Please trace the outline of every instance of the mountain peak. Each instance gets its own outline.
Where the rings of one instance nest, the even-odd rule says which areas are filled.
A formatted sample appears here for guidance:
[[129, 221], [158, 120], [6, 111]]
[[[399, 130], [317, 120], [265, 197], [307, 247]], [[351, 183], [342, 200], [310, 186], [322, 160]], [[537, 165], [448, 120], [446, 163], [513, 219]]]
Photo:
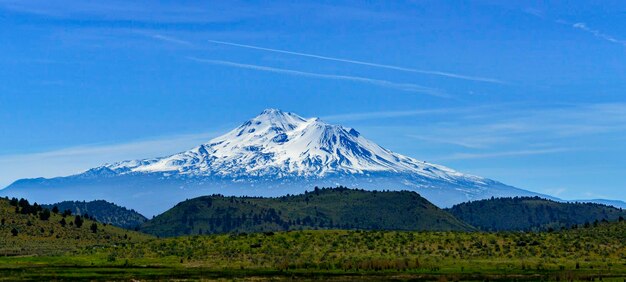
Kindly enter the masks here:
[[[273, 109], [265, 109], [262, 113], [241, 125], [238, 129], [242, 134], [246, 132], [258, 134], [261, 132], [271, 131], [277, 133], [289, 131], [294, 129], [307, 121], [305, 119], [295, 114], [288, 112], [284, 112], [278, 109]], [[237, 133], [239, 137], [241, 134]]]
[[257, 120], [261, 120], [266, 119], [275, 120], [286, 119], [290, 118], [303, 119], [303, 118], [293, 113], [289, 112], [285, 112], [279, 109], [270, 108], [263, 110], [259, 115], [252, 119]]
[[262, 113], [229, 132], [191, 150], [163, 158], [118, 163], [105, 166], [118, 173], [122, 174], [139, 172], [146, 173], [163, 172], [186, 175], [215, 176], [238, 178], [243, 177], [271, 177], [275, 178], [292, 177], [324, 177], [328, 175], [341, 175], [383, 173], [407, 173], [440, 180], [451, 181], [461, 178], [482, 182], [482, 178], [463, 174], [442, 166], [426, 163], [390, 151], [365, 138], [355, 129], [325, 123], [318, 118], [305, 119], [296, 114], [274, 109], [266, 109]]
[[271, 115], [284, 114], [284, 112], [282, 110], [274, 108], [268, 108], [264, 110], [263, 110], [261, 114], [262, 115]]

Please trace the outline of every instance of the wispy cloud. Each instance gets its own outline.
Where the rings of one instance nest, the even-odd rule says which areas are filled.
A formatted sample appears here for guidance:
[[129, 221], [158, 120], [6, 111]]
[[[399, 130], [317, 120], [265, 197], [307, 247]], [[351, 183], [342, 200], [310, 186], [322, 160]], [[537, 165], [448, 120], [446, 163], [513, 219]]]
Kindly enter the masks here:
[[79, 146], [44, 152], [9, 155], [0, 155], [0, 190], [14, 181], [22, 178], [63, 176], [81, 172], [87, 169], [102, 165], [107, 162], [114, 162], [129, 159], [137, 159], [154, 157], [186, 150], [209, 140], [217, 134], [211, 132], [207, 133], [166, 136], [154, 139], [116, 144], [99, 144]]
[[[514, 157], [527, 155], [552, 154], [584, 148], [588, 150], [611, 150], [606, 144], [618, 144], [626, 131], [626, 103], [610, 103], [609, 104], [553, 105], [546, 108], [540, 108], [535, 105], [513, 104], [501, 104], [488, 107], [446, 108], [426, 110], [351, 114], [346, 116], [338, 115], [335, 120], [386, 120], [381, 126], [366, 126], [360, 129], [370, 130], [372, 138], [384, 140], [388, 136], [404, 137], [424, 141], [417, 144], [405, 139], [400, 142], [413, 145], [405, 148], [409, 151], [414, 150], [419, 154], [433, 160], [449, 160]], [[402, 117], [414, 115], [419, 117], [407, 119]], [[399, 122], [392, 119], [396, 117], [400, 118]]]
[[[207, 41], [218, 44], [227, 45], [246, 48], [265, 51], [287, 54], [307, 57], [325, 60], [327, 60], [348, 63], [380, 68], [390, 69], [400, 71], [434, 75], [466, 80], [486, 82], [503, 84], [503, 81], [491, 78], [477, 77], [444, 72], [414, 69], [396, 66], [372, 63], [354, 60], [344, 59], [311, 54], [275, 49], [229, 42], [210, 40]], [[197, 46], [192, 42], [169, 36], [158, 34], [147, 34], [151, 38], [167, 42], [172, 43], [190, 46]]]
[[307, 53], [298, 52], [276, 49], [230, 42], [211, 40], [207, 40], [212, 43], [238, 47], [285, 54], [300, 56], [318, 59], [354, 64], [372, 67], [388, 69], [399, 71], [418, 73], [423, 74], [434, 75], [458, 79], [494, 83], [502, 84], [506, 82], [497, 79], [465, 75], [439, 71], [425, 70], [404, 67], [382, 64], [368, 62], [348, 59], [325, 56]]
[[420, 116], [443, 115], [447, 115], [470, 114], [483, 111], [489, 111], [506, 106], [504, 103], [499, 105], [490, 105], [467, 107], [432, 108], [428, 109], [425, 108], [408, 110], [386, 111], [358, 112], [323, 116], [322, 119], [330, 121], [335, 121], [339, 122], [350, 121], [375, 120], [401, 117]]
[[599, 30], [589, 27], [586, 23], [582, 22], [571, 22], [566, 20], [560, 19], [552, 19], [547, 16], [540, 10], [528, 8], [523, 11], [528, 14], [544, 20], [550, 21], [558, 24], [563, 25], [569, 26], [575, 29], [589, 33], [598, 38], [612, 43], [619, 44], [626, 47], [626, 40], [621, 40], [611, 35], [605, 33]]
[[625, 47], [626, 47], [626, 40], [620, 40], [610, 35], [604, 33], [596, 29], [593, 29], [589, 27], [584, 23], [580, 22], [576, 23], [570, 25], [576, 29], [584, 31], [590, 33], [597, 38], [613, 43], [619, 44]]
[[326, 74], [314, 73], [288, 69], [284, 69], [257, 65], [237, 63], [228, 61], [204, 59], [193, 57], [187, 57], [189, 59], [197, 62], [224, 66], [270, 72], [291, 75], [325, 79], [350, 81], [375, 85], [383, 87], [391, 88], [403, 91], [419, 93], [440, 97], [448, 98], [448, 96], [440, 90], [409, 83], [399, 83], [383, 80], [363, 77], [342, 75]]
[[454, 109], [423, 109], [419, 110], [397, 111], [388, 111], [370, 112], [354, 113], [342, 114], [323, 116], [322, 119], [330, 121], [350, 121], [365, 120], [378, 119], [391, 118], [411, 116], [423, 115], [438, 114], [443, 114], [448, 113]]
[[227, 22], [272, 15], [276, 12], [281, 10], [274, 5], [270, 7], [243, 3], [235, 1], [222, 2], [218, 1], [190, 3], [185, 3], [158, 1], [123, 1], [119, 0], [99, 1], [82, 1], [78, 0], [60, 1], [13, 0], [0, 0], [0, 9], [49, 17], [68, 19], [83, 20], [86, 24], [90, 21], [120, 22], [131, 21], [135, 24], [140, 23], [158, 23], [167, 24]]
[[432, 143], [443, 144], [449, 144], [472, 149], [482, 149], [487, 147], [490, 145], [499, 144], [508, 141], [506, 138], [499, 136], [469, 136], [465, 138], [449, 138], [433, 137], [418, 135], [410, 134], [405, 136], [424, 141]]
[[445, 157], [438, 158], [438, 160], [449, 160], [472, 159], [497, 158], [506, 157], [535, 155], [552, 154], [566, 152], [574, 150], [570, 148], [549, 148], [547, 149], [525, 150], [518, 150], [497, 152], [477, 153], [458, 153]]
[[334, 21], [384, 21], [404, 19], [410, 18], [395, 12], [382, 11], [374, 7], [368, 8], [361, 5], [342, 5], [338, 3], [333, 3], [328, 5], [314, 2], [308, 3], [301, 1], [286, 2], [282, 1], [272, 2], [236, 1], [152, 1], [146, 0], [126, 1], [118, 0], [100, 1], [66, 0], [62, 1], [54, 0], [49, 1], [29, 0], [0, 0], [0, 9], [49, 17], [85, 20], [121, 21], [170, 23], [200, 23], [233, 22], [250, 19], [268, 20], [266, 18], [312, 16], [315, 20]]
[[[613, 134], [626, 131], [626, 103], [610, 103], [607, 104], [567, 105], [555, 106], [548, 108], [504, 107], [496, 111], [485, 112], [479, 111], [458, 114], [450, 117], [449, 121], [441, 120], [429, 126], [428, 130], [423, 130], [434, 135], [439, 139], [461, 141], [465, 143], [473, 143], [472, 140], [486, 140], [490, 142], [494, 140], [500, 140], [500, 144], [523, 142], [530, 144], [537, 140], [552, 141], [556, 142], [582, 136], [597, 136], [603, 134]], [[497, 145], [497, 142], [490, 145]]]
[[172, 43], [189, 46], [195, 46], [194, 44], [188, 41], [169, 36], [158, 34], [148, 34], [151, 38], [170, 43]]

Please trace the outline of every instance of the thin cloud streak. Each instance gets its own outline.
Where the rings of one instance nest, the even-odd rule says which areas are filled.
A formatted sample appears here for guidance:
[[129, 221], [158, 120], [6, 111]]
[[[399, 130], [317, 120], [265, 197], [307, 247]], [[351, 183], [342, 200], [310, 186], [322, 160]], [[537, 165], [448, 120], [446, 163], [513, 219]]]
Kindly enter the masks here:
[[506, 157], [521, 156], [535, 155], [552, 154], [566, 152], [574, 150], [570, 148], [550, 148], [548, 149], [527, 150], [511, 151], [498, 152], [482, 153], [460, 153], [454, 154], [450, 156], [439, 158], [436, 160], [454, 160], [473, 159], [496, 158]]
[[626, 41], [624, 40], [619, 40], [612, 36], [604, 33], [598, 30], [590, 28], [584, 23], [578, 22], [580, 23], [575, 23], [571, 25], [573, 28], [581, 30], [590, 33], [594, 36], [600, 39], [602, 39], [610, 42], [613, 43], [619, 44], [625, 47], [626, 47]]
[[591, 34], [597, 38], [613, 43], [622, 45], [622, 46], [626, 47], [626, 40], [622, 40], [618, 39], [599, 30], [591, 28], [585, 23], [581, 22], [577, 22], [573, 23], [562, 19], [551, 19], [545, 16], [541, 11], [529, 8], [523, 11], [530, 15], [546, 20], [554, 22], [558, 24], [569, 26], [575, 29], [577, 29]]
[[462, 114], [469, 114], [479, 112], [484, 112], [486, 111], [493, 112], [510, 104], [495, 104], [493, 105], [488, 105], [468, 107], [460, 107], [440, 108], [424, 109], [389, 111], [362, 112], [330, 115], [321, 117], [322, 119], [332, 121], [351, 121], [374, 120], [390, 118], [424, 115], [446, 115], [451, 114], [455, 115]]
[[415, 69], [390, 65], [380, 64], [348, 59], [338, 58], [319, 55], [283, 50], [236, 43], [213, 40], [207, 40], [212, 43], [232, 46], [245, 48], [265, 51], [286, 54], [307, 57], [325, 60], [348, 63], [395, 70], [400, 71], [417, 73], [441, 76], [465, 80], [503, 84], [506, 82], [497, 79], [481, 77], [470, 76], [452, 73], [437, 71]]
[[[487, 146], [512, 142], [531, 142], [541, 136], [543, 140], [548, 140], [552, 142], [559, 142], [580, 136], [614, 135], [626, 131], [626, 103], [611, 103], [607, 104], [573, 105], [548, 109], [528, 109], [507, 107], [496, 111], [489, 111], [485, 113], [470, 113], [466, 115], [453, 116], [450, 120], [426, 125], [422, 130], [431, 134], [434, 138]], [[488, 142], [480, 142], [481, 139]]]
[[469, 136], [465, 138], [443, 138], [423, 136], [419, 135], [410, 134], [405, 136], [409, 137], [426, 142], [437, 144], [449, 144], [471, 149], [484, 149], [491, 145], [505, 142], [508, 139], [501, 137], [493, 136]]
[[276, 68], [264, 66], [238, 63], [228, 61], [204, 59], [193, 57], [188, 57], [188, 59], [198, 62], [231, 67], [256, 70], [298, 76], [337, 80], [343, 80], [370, 84], [410, 92], [421, 93], [438, 97], [449, 98], [449, 97], [437, 89], [430, 88], [414, 84], [406, 83], [397, 83], [384, 80], [374, 79], [363, 77], [340, 75], [314, 73], [295, 70]]
[[445, 114], [454, 110], [450, 109], [447, 109], [442, 109], [419, 110], [399, 111], [386, 111], [376, 112], [358, 113], [340, 114], [320, 117], [324, 120], [333, 121], [355, 121], [377, 119], [391, 118], [411, 116], [421, 115], [438, 114]]
[[187, 41], [172, 37], [159, 34], [150, 34], [149, 36], [155, 39], [167, 42], [172, 43], [189, 46], [195, 46], [194, 44], [188, 41]]

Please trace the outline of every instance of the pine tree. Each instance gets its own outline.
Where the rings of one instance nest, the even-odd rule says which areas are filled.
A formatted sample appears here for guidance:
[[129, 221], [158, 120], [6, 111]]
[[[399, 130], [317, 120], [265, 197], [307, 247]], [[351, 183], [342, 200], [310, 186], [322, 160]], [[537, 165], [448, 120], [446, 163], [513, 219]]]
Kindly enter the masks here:
[[77, 228], [83, 227], [82, 226], [82, 225], [84, 221], [80, 215], [77, 215], [74, 220], [74, 223]]
[[14, 228], [11, 230], [12, 236], [17, 236], [19, 232], [18, 231], [16, 228]]
[[95, 222], [91, 224], [90, 228], [93, 233], [97, 233], [97, 229], [98, 229], [97, 225]]
[[39, 215], [40, 219], [46, 221], [49, 219], [51, 215], [50, 210], [46, 209], [44, 209]]

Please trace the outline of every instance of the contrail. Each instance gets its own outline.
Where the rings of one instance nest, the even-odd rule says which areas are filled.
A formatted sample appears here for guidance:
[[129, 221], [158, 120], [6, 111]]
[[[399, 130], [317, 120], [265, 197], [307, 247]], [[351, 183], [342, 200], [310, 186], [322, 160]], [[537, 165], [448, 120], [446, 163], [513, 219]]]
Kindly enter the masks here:
[[339, 58], [330, 57], [312, 54], [303, 53], [284, 50], [275, 49], [229, 42], [213, 40], [207, 40], [212, 43], [226, 45], [259, 50], [307, 57], [325, 60], [341, 62], [362, 65], [373, 67], [389, 69], [401, 71], [433, 75], [441, 76], [459, 79], [493, 83], [503, 84], [506, 83], [498, 79], [479, 77], [469, 76], [445, 72], [415, 69], [390, 65], [380, 64], [361, 61]]
[[153, 35], [148, 35], [151, 37], [155, 39], [156, 39], [172, 43], [180, 44], [184, 45], [193, 46], [193, 43], [187, 41], [172, 37], [159, 34], [151, 34]]
[[228, 61], [204, 59], [193, 57], [186, 57], [189, 59], [198, 62], [232, 67], [248, 69], [292, 75], [335, 80], [344, 80], [369, 84], [411, 92], [421, 93], [439, 97], [449, 97], [437, 89], [430, 88], [414, 84], [406, 83], [397, 83], [389, 81], [363, 77], [340, 75], [325, 74], [306, 72], [295, 70], [276, 68], [264, 66], [232, 62]]
[[604, 33], [598, 30], [590, 28], [584, 23], [578, 22], [580, 23], [577, 23], [571, 24], [572, 27], [586, 32], [590, 33], [597, 38], [605, 40], [610, 42], [619, 44], [625, 47], [626, 47], [626, 41], [622, 40], [620, 40], [610, 35]]

